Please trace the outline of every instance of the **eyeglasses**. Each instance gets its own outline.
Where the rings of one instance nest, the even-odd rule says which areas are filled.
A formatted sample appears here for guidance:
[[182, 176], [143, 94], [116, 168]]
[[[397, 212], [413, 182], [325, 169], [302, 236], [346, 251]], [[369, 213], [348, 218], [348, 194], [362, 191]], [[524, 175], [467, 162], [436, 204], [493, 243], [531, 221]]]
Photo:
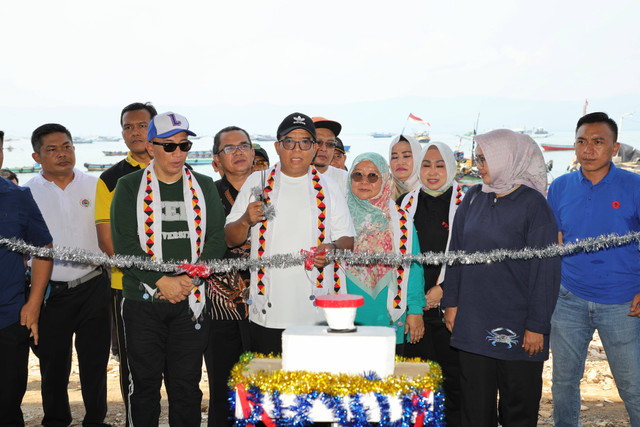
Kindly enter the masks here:
[[365, 176], [365, 175], [360, 172], [353, 172], [350, 176], [352, 181], [357, 182], [362, 182], [365, 177], [369, 183], [376, 183], [380, 177], [378, 174], [374, 173], [370, 173]]
[[230, 155], [236, 152], [236, 150], [240, 151], [241, 152], [246, 152], [250, 149], [252, 148], [250, 143], [246, 142], [238, 145], [228, 145], [219, 150], [218, 153], [219, 154], [223, 152], [228, 155]]
[[336, 141], [334, 140], [329, 140], [325, 141], [321, 140], [316, 140], [316, 143], [319, 147], [324, 145], [328, 149], [335, 149], [336, 145]]
[[475, 156], [473, 159], [473, 163], [477, 166], [484, 167], [486, 164], [486, 160], [484, 156]]
[[283, 146], [283, 148], [287, 150], [293, 150], [297, 144], [301, 151], [307, 151], [311, 149], [311, 148], [315, 142], [309, 139], [303, 139], [299, 141], [296, 141], [290, 138], [287, 138], [278, 142]]
[[163, 143], [154, 141], [150, 141], [155, 145], [159, 145], [163, 147], [164, 151], [170, 153], [170, 152], [174, 152], [179, 147], [182, 152], [187, 152], [191, 149], [192, 145], [192, 142], [190, 141], [179, 143]]

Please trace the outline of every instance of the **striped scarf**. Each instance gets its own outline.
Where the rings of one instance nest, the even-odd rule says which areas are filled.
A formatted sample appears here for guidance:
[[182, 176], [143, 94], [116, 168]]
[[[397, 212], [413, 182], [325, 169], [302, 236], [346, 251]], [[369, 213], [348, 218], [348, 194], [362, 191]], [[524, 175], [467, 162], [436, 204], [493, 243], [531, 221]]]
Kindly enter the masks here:
[[[158, 180], [154, 171], [154, 160], [149, 165], [143, 172], [137, 198], [137, 218], [140, 247], [155, 260], [162, 261], [162, 203]], [[182, 175], [183, 191], [183, 198], [185, 205], [191, 245], [191, 263], [196, 262], [201, 254], [205, 242], [206, 226], [206, 206], [202, 190], [195, 177], [188, 168], [183, 167]], [[200, 316], [205, 307], [206, 301], [200, 281], [194, 278], [194, 286], [188, 298], [189, 307], [193, 314], [193, 320], [197, 323]], [[154, 288], [143, 282], [144, 289], [153, 297], [158, 289]]]

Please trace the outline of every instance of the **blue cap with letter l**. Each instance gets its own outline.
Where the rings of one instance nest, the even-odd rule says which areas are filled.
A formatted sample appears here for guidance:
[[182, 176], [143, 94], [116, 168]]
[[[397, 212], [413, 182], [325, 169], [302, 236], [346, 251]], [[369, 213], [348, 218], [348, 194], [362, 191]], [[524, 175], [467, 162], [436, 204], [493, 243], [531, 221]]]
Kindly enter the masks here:
[[167, 138], [181, 132], [185, 132], [189, 135], [196, 136], [196, 134], [189, 130], [189, 122], [184, 116], [171, 112], [167, 112], [165, 113], [159, 114], [153, 117], [148, 127], [147, 140], [151, 141], [155, 138]]

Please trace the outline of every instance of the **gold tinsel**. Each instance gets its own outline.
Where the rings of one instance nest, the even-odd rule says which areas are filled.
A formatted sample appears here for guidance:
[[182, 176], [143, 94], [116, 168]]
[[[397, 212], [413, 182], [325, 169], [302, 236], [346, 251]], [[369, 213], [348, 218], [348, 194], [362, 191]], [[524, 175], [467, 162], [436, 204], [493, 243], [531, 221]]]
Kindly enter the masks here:
[[[277, 356], [248, 353], [244, 353], [231, 372], [228, 385], [232, 388], [241, 383], [248, 389], [253, 386], [257, 386], [263, 393], [271, 393], [277, 390], [283, 394], [307, 394], [314, 391], [341, 397], [358, 394], [375, 393], [380, 393], [388, 395], [406, 394], [427, 389], [437, 392], [442, 384], [442, 372], [440, 367], [436, 362], [428, 361], [430, 368], [428, 375], [412, 378], [391, 376], [381, 379], [370, 379], [357, 375], [306, 372], [307, 371], [285, 371], [281, 370], [269, 372], [261, 371], [251, 374], [247, 374], [247, 366], [253, 358], [270, 359], [280, 358]], [[406, 362], [419, 363], [423, 361], [418, 358], [409, 359], [396, 357], [396, 362]]]

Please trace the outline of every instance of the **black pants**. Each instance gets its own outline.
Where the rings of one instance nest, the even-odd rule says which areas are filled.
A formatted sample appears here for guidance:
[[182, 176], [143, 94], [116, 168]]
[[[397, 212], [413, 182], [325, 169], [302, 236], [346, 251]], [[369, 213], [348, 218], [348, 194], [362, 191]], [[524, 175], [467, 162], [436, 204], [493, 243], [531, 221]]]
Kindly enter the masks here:
[[165, 302], [145, 302], [135, 301], [125, 298], [122, 304], [125, 335], [131, 382], [129, 390], [129, 422], [136, 427], [157, 426], [160, 414], [160, 391], [163, 378], [163, 374], [169, 402], [169, 422], [171, 426], [200, 427], [202, 395], [199, 385], [202, 374], [202, 361], [209, 334], [209, 321], [206, 317], [197, 330], [186, 300], [176, 304]]
[[[498, 418], [502, 426], [506, 427], [521, 426], [537, 426], [539, 404], [541, 396], [543, 362], [517, 361], [500, 360], [462, 351], [459, 351], [461, 371], [461, 380], [463, 425], [476, 427], [491, 426], [497, 426]], [[500, 401], [497, 406], [497, 396], [500, 392]], [[498, 405], [499, 415], [495, 412]]]
[[237, 363], [241, 354], [249, 350], [249, 320], [211, 320], [209, 340], [205, 354], [205, 360], [208, 376], [210, 393], [208, 427], [219, 427], [232, 426], [234, 422], [228, 399], [229, 388], [227, 384], [232, 367]]
[[267, 328], [252, 322], [249, 323], [250, 339], [250, 343], [251, 351], [255, 353], [259, 353], [267, 355], [273, 353], [274, 355], [282, 353], [282, 334], [285, 329], [277, 329]]
[[0, 376], [2, 384], [0, 388], [0, 426], [24, 426], [23, 415], [21, 409], [21, 403], [27, 387], [29, 346], [29, 330], [24, 326], [16, 323], [0, 330]]
[[[122, 316], [122, 302], [123, 298], [121, 289], [111, 289], [112, 299], [112, 315], [116, 331], [117, 343], [117, 348], [119, 359], [119, 379], [121, 391], [125, 407], [125, 413], [128, 413], [128, 398], [127, 398], [129, 391], [129, 370], [127, 358], [127, 352], [125, 343], [124, 330]], [[129, 426], [128, 417], [126, 418], [126, 426]]]
[[424, 319], [425, 329], [424, 338], [415, 344], [405, 343], [404, 352], [404, 357], [419, 357], [424, 360], [431, 360], [436, 362], [442, 367], [443, 375], [443, 389], [445, 396], [445, 419], [447, 426], [456, 427], [461, 425], [460, 394], [460, 370], [458, 350], [450, 346], [450, 339], [451, 335], [444, 324], [439, 317], [434, 317], [425, 313]]
[[107, 275], [104, 273], [74, 288], [61, 291], [48, 299], [41, 312], [39, 323], [39, 340], [38, 351], [42, 381], [41, 391], [44, 415], [42, 424], [46, 426], [68, 426], [72, 420], [67, 389], [68, 387], [72, 356], [72, 341], [75, 333], [75, 346], [77, 354], [82, 395], [86, 413], [82, 425], [89, 426], [102, 425], [107, 411], [107, 384], [106, 371], [109, 357], [111, 324], [109, 301], [109, 285]]

